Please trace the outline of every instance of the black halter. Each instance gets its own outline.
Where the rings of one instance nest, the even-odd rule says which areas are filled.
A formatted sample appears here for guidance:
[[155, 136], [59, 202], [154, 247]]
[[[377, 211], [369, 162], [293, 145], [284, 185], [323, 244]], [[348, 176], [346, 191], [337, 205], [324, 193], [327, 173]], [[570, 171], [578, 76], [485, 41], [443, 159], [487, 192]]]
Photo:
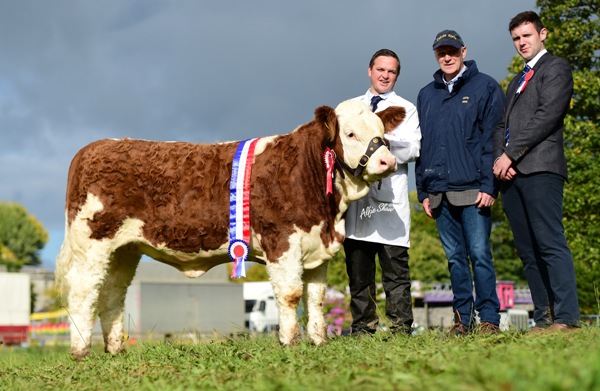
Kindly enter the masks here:
[[374, 137], [370, 142], [365, 153], [363, 155], [359, 161], [357, 168], [352, 168], [336, 155], [336, 167], [339, 172], [343, 178], [345, 178], [344, 171], [345, 170], [353, 174], [354, 177], [359, 177], [362, 173], [368, 162], [370, 158], [376, 150], [383, 146], [388, 146], [387, 142], [381, 137]]

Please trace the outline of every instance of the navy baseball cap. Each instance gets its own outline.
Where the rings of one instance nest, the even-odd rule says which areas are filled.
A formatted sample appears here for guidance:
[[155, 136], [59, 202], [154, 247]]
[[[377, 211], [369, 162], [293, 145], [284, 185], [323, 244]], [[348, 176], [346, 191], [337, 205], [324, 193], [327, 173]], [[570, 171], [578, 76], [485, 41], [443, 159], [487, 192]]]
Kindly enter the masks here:
[[451, 46], [460, 49], [465, 46], [463, 40], [457, 32], [453, 30], [444, 30], [437, 34], [433, 44], [433, 50], [441, 46]]

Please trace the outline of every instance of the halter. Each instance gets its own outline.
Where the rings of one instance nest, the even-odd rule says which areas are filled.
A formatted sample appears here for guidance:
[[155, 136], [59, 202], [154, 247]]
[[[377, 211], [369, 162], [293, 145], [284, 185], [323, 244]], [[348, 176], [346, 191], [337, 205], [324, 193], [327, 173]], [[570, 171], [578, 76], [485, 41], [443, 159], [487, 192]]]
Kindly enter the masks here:
[[343, 179], [345, 177], [344, 170], [345, 170], [353, 174], [354, 177], [359, 177], [362, 173], [368, 162], [370, 158], [376, 150], [383, 146], [388, 146], [388, 144], [383, 138], [379, 137], [374, 137], [370, 142], [365, 153], [363, 155], [359, 161], [357, 168], [352, 168], [336, 155], [335, 154], [336, 168], [340, 173]]

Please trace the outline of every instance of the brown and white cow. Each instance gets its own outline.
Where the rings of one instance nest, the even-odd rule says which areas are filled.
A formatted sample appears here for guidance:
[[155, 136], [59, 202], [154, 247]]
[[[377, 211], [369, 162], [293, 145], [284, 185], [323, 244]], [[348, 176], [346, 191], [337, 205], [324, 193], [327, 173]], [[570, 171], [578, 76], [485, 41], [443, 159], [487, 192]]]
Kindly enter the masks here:
[[[229, 262], [229, 190], [233, 156], [239, 143], [199, 144], [180, 142], [160, 142], [125, 139], [115, 140], [106, 139], [89, 144], [77, 153], [70, 166], [66, 198], [66, 223], [65, 238], [57, 258], [56, 270], [58, 286], [67, 297], [71, 323], [71, 353], [77, 360], [89, 354], [92, 330], [96, 315], [100, 317], [106, 351], [115, 354], [124, 350], [123, 317], [125, 296], [142, 254], [177, 268], [188, 277], [198, 277], [217, 264]], [[404, 118], [404, 109], [393, 107], [374, 115], [363, 103], [351, 100], [343, 102], [335, 109], [325, 106], [315, 109], [315, 119], [289, 134], [260, 138], [256, 146], [250, 184], [250, 216], [251, 232], [249, 260], [265, 263], [276, 297], [280, 318], [280, 341], [284, 344], [297, 343], [301, 337], [296, 314], [298, 303], [303, 296], [308, 316], [307, 334], [314, 344], [326, 343], [326, 328], [322, 308], [326, 286], [327, 262], [338, 252], [345, 236], [344, 215], [349, 203], [366, 195], [370, 184], [393, 172], [396, 167], [395, 159], [386, 146], [367, 153], [372, 141], [398, 125]], [[334, 150], [338, 159], [332, 194], [326, 195], [326, 170], [323, 160], [324, 150], [329, 147]], [[352, 170], [362, 164], [365, 168], [355, 177]], [[365, 165], [365, 153], [372, 155]]]

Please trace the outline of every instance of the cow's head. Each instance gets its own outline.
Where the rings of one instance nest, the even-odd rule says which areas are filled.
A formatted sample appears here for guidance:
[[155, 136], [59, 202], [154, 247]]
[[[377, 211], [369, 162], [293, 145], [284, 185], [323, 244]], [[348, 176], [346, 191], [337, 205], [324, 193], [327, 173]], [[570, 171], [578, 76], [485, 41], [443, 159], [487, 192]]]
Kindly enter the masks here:
[[372, 113], [368, 106], [357, 100], [348, 100], [339, 104], [335, 110], [338, 132], [331, 139], [337, 139], [336, 153], [339, 160], [343, 161], [344, 168], [350, 175], [354, 175], [368, 183], [372, 183], [390, 174], [396, 170], [396, 160], [384, 143], [384, 133], [389, 132], [398, 126], [405, 117], [405, 109], [398, 107], [391, 107], [376, 114]]

